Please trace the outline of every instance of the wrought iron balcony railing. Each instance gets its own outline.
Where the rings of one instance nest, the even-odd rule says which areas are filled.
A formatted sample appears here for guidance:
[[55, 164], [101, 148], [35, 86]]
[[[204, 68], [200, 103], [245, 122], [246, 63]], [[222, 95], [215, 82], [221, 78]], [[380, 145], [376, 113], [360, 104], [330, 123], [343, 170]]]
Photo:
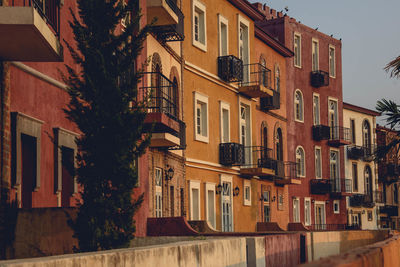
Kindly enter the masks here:
[[380, 213], [384, 213], [388, 215], [390, 217], [398, 216], [398, 211], [399, 207], [396, 205], [385, 205], [384, 207], [380, 207]]
[[328, 86], [329, 84], [329, 73], [321, 70], [316, 70], [318, 71], [312, 71], [311, 74], [311, 85], [314, 87], [318, 88], [324, 86]]
[[263, 178], [267, 177], [272, 179], [275, 175], [275, 171], [277, 167], [277, 162], [272, 156], [272, 150], [268, 148], [261, 146], [244, 146], [244, 163], [242, 164], [240, 169], [241, 175], [248, 176], [253, 176], [255, 175]]
[[244, 164], [244, 148], [242, 144], [234, 143], [223, 143], [219, 144], [219, 161], [221, 165], [230, 166], [238, 166]]
[[251, 64], [245, 64], [243, 67], [244, 78], [241, 82], [240, 85], [241, 87], [246, 86], [263, 86], [267, 88], [271, 88], [271, 72], [269, 69], [258, 63], [255, 63]]
[[224, 56], [218, 57], [218, 76], [223, 80], [226, 82], [238, 82], [242, 81], [243, 77], [243, 64], [242, 60], [232, 55], [227, 55], [229, 56]]
[[341, 145], [350, 144], [350, 128], [348, 128], [340, 126], [333, 126], [335, 127], [330, 127], [330, 136], [329, 141], [331, 145]]
[[[177, 96], [178, 92], [176, 91], [174, 92], [175, 89], [172, 82], [166, 77], [162, 73], [156, 72], [145, 72], [142, 79], [142, 87], [139, 88], [139, 99], [143, 100], [147, 99], [146, 108], [148, 109], [148, 113], [163, 113], [174, 120], [178, 120]], [[146, 79], [148, 83], [146, 87], [145, 83]]]
[[360, 159], [364, 161], [368, 161], [368, 162], [373, 160], [375, 154], [376, 148], [374, 145], [364, 146], [351, 145], [347, 146], [347, 155], [349, 159], [358, 160]]
[[307, 228], [311, 231], [334, 231], [353, 230], [358, 230], [360, 229], [359, 225], [355, 225], [339, 224], [313, 224]]
[[317, 194], [321, 195], [331, 192], [331, 181], [328, 179], [311, 179], [310, 182], [310, 190], [311, 194]]
[[155, 26], [152, 27], [152, 32], [161, 40], [165, 42], [178, 41], [183, 41], [185, 37], [184, 34], [184, 16], [182, 12], [178, 6], [177, 5], [176, 1], [172, 0], [165, 0], [167, 4], [176, 15], [177, 15], [178, 19], [178, 24], [174, 24]]
[[313, 140], [318, 141], [324, 140], [328, 140], [330, 137], [330, 128], [329, 126], [321, 125], [314, 125], [312, 128], [312, 130]]
[[275, 175], [276, 179], [281, 180], [288, 180], [297, 178], [297, 166], [296, 162], [291, 162], [277, 161], [276, 164]]
[[331, 187], [331, 193], [351, 193], [352, 191], [352, 180], [350, 179], [340, 178], [336, 178], [334, 179], [330, 179]]
[[[33, 6], [54, 32], [59, 40], [60, 34], [60, 0], [8, 0], [9, 6]], [[1, 0], [0, 3], [1, 5]]]
[[262, 111], [275, 110], [280, 109], [280, 93], [276, 91], [273, 91], [273, 95], [272, 96], [264, 97], [260, 98], [260, 108]]

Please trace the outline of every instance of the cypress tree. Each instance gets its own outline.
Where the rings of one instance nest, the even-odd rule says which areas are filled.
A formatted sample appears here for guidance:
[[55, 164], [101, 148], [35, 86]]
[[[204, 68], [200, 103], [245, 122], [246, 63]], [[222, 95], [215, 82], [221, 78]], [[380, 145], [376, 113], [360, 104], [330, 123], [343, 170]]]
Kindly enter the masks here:
[[[150, 133], [144, 130], [143, 123], [146, 115], [145, 100], [138, 100], [138, 85], [142, 78], [144, 66], [135, 64], [141, 52], [145, 40], [151, 28], [149, 25], [139, 27], [140, 17], [139, 0], [131, 0], [124, 3], [119, 0], [77, 0], [79, 13], [77, 16], [71, 9], [72, 19], [70, 26], [73, 30], [76, 47], [65, 43], [77, 66], [66, 66], [68, 74], [63, 78], [69, 87], [70, 102], [65, 110], [68, 118], [77, 125], [82, 134], [76, 141], [78, 146], [78, 166], [75, 173], [81, 191], [77, 217], [70, 224], [79, 243], [78, 252], [91, 251], [127, 247], [135, 232], [135, 224], [133, 217], [143, 200], [143, 195], [133, 199], [133, 190], [137, 183], [138, 176], [134, 162], [144, 152], [150, 141]], [[123, 31], [119, 30], [119, 25], [124, 18], [126, 26]]]

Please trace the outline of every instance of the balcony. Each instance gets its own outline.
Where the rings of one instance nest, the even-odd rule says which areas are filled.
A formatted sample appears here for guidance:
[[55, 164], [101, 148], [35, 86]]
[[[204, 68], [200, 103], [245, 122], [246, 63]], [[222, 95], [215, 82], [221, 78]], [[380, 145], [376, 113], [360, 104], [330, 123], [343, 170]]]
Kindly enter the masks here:
[[63, 60], [63, 48], [60, 42], [60, 5], [58, 0], [24, 0], [18, 1], [10, 0], [8, 6], [0, 3], [0, 59], [8, 61], [23, 61], [46, 62], [54, 62]]
[[397, 162], [380, 162], [378, 166], [379, 181], [384, 183], [389, 184], [399, 181], [400, 173], [400, 167]]
[[264, 178], [268, 177], [272, 179], [275, 174], [276, 166], [276, 160], [273, 159], [272, 154], [272, 150], [261, 146], [248, 146], [244, 148], [244, 162], [241, 166], [240, 170], [240, 174], [244, 176], [259, 176]]
[[239, 85], [239, 92], [251, 98], [266, 97], [272, 97], [274, 91], [271, 87], [271, 71], [265, 67], [258, 63], [253, 64], [247, 64], [243, 66], [243, 79]]
[[312, 87], [318, 88], [324, 86], [328, 86], [329, 84], [329, 73], [321, 70], [316, 70], [318, 71], [312, 71], [310, 75], [311, 77], [311, 83]]
[[272, 96], [264, 97], [260, 98], [260, 109], [263, 111], [275, 110], [280, 109], [280, 93], [276, 91], [273, 91], [273, 95]]
[[336, 147], [344, 145], [348, 145], [351, 144], [350, 133], [350, 128], [347, 128], [339, 126], [333, 126], [335, 127], [330, 127], [330, 136], [328, 142], [329, 145], [332, 146]]
[[301, 180], [297, 177], [297, 173], [296, 166], [297, 166], [296, 162], [290, 162], [276, 161], [275, 176], [275, 184], [279, 185], [292, 184], [301, 184]]
[[314, 125], [312, 128], [312, 132], [313, 140], [318, 141], [324, 140], [328, 140], [330, 137], [330, 128], [329, 126], [321, 125]]
[[310, 182], [310, 190], [311, 194], [323, 195], [328, 193], [331, 192], [331, 183], [329, 179], [311, 179]]
[[398, 206], [396, 205], [386, 205], [382, 207], [381, 206], [380, 211], [381, 215], [382, 213], [388, 215], [386, 216], [391, 217], [398, 216]]
[[161, 40], [165, 42], [176, 41], [184, 41], [184, 16], [182, 12], [177, 5], [177, 0], [147, 0], [147, 19], [149, 24], [155, 17], [156, 19], [155, 26], [152, 27], [152, 32]]
[[354, 145], [351, 145], [347, 147], [347, 155], [348, 159], [357, 160], [362, 159], [364, 155], [364, 151], [363, 147]]
[[224, 56], [218, 57], [218, 75], [223, 81], [228, 82], [238, 82], [242, 81], [243, 77], [243, 64], [242, 60], [232, 55], [227, 55], [229, 56]]
[[375, 206], [375, 202], [373, 196], [374, 195], [366, 194], [355, 194], [351, 196], [350, 195], [349, 201], [350, 199], [349, 205], [352, 207], [362, 207], [371, 208]]
[[221, 165], [230, 166], [239, 166], [243, 164], [244, 164], [244, 148], [242, 144], [234, 143], [221, 143], [219, 146], [219, 161]]
[[342, 179], [336, 178], [338, 179], [330, 179], [331, 187], [331, 196], [336, 196], [338, 197], [347, 196], [351, 195], [352, 191], [352, 180], [350, 179], [340, 178]]
[[145, 102], [145, 106], [147, 109], [147, 114], [144, 123], [144, 129], [152, 131], [152, 137], [150, 147], [167, 148], [175, 149], [180, 146], [182, 150], [186, 146], [185, 141], [185, 124], [178, 119], [177, 96], [178, 92], [170, 80], [166, 78], [163, 74], [156, 72], [147, 72], [143, 74], [142, 85], [139, 89], [139, 99]]

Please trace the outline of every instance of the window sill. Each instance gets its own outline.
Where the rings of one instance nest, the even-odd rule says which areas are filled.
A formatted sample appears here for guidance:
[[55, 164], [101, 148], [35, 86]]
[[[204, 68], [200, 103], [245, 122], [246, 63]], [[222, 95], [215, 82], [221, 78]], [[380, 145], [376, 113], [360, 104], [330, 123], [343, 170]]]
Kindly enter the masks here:
[[193, 40], [192, 45], [197, 48], [204, 52], [207, 52], [207, 45], [202, 43], [198, 41]]
[[195, 140], [198, 141], [205, 143], [209, 143], [209, 138], [205, 136], [199, 135], [196, 134], [195, 136]]

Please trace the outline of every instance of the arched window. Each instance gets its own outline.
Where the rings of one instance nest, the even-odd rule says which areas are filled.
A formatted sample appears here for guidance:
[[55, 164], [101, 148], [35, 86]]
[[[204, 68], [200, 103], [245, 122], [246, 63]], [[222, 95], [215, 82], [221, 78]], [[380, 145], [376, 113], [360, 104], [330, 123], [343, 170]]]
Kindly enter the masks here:
[[368, 121], [366, 120], [364, 120], [362, 128], [363, 138], [363, 146], [367, 148], [370, 148], [371, 146], [371, 134], [370, 125]]
[[299, 146], [296, 149], [296, 160], [297, 176], [300, 177], [305, 177], [305, 153], [303, 148]]
[[263, 159], [266, 159], [268, 156], [267, 150], [268, 146], [268, 140], [267, 127], [266, 125], [262, 125], [261, 136], [261, 145], [264, 149], [262, 155]]
[[[163, 95], [162, 88], [162, 68], [161, 59], [158, 53], [154, 53], [152, 57], [152, 65], [151, 86], [152, 91], [153, 89], [152, 95], [150, 100], [151, 108], [151, 112], [162, 112], [163, 108], [162, 93]], [[151, 92], [146, 92], [146, 94], [150, 93]]]
[[369, 196], [372, 196], [372, 174], [371, 170], [369, 166], [366, 166], [364, 171], [365, 189], [365, 194]]
[[300, 90], [296, 90], [295, 92], [294, 105], [295, 116], [295, 120], [303, 122], [304, 118], [303, 111], [303, 96]]
[[169, 92], [170, 106], [170, 114], [171, 114], [176, 118], [178, 118], [179, 110], [179, 99], [178, 94], [179, 96], [178, 83], [176, 77], [174, 77], [171, 92]]
[[261, 80], [260, 81], [263, 86], [268, 87], [268, 72], [266, 66], [266, 61], [262, 56], [260, 60], [260, 65], [262, 66], [261, 69], [261, 78], [260, 76]]
[[276, 154], [276, 160], [281, 161], [283, 161], [283, 143], [282, 132], [281, 128], [277, 128], [276, 135]]
[[280, 92], [280, 70], [278, 66], [276, 66], [275, 71], [275, 90], [278, 92]]

